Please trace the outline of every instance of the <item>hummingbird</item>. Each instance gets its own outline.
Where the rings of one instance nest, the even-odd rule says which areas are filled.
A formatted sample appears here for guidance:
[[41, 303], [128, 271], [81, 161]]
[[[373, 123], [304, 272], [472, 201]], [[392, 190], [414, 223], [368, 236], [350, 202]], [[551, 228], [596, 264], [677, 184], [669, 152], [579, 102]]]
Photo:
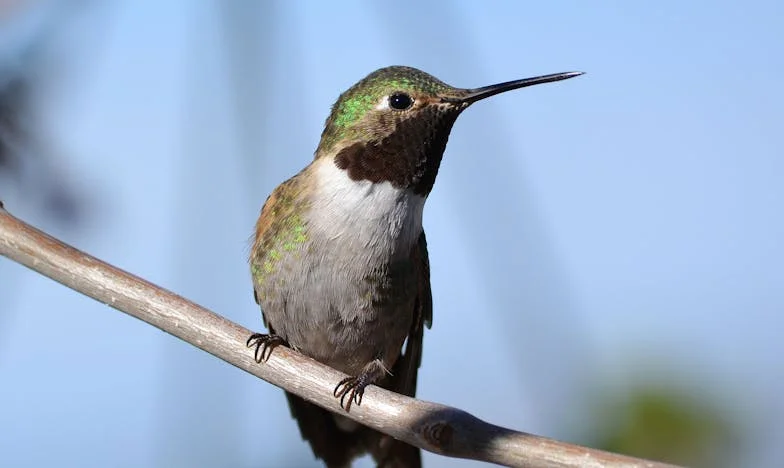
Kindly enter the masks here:
[[[353, 404], [360, 405], [364, 389], [371, 383], [414, 398], [421, 359], [424, 328], [432, 327], [432, 301], [427, 244], [422, 222], [424, 204], [433, 187], [452, 126], [462, 111], [477, 101], [509, 90], [581, 76], [581, 72], [557, 73], [471, 89], [455, 88], [416, 68], [393, 66], [376, 70], [341, 94], [331, 109], [312, 162], [273, 191], [261, 209], [249, 258], [256, 301], [269, 334], [251, 334], [247, 344], [260, 364], [279, 345], [285, 345], [350, 376], [337, 383], [333, 394], [347, 413]], [[313, 453], [330, 468], [349, 466], [353, 459], [369, 451], [379, 467], [421, 467], [420, 450], [286, 392], [291, 414], [298, 422], [302, 437], [310, 443]]]

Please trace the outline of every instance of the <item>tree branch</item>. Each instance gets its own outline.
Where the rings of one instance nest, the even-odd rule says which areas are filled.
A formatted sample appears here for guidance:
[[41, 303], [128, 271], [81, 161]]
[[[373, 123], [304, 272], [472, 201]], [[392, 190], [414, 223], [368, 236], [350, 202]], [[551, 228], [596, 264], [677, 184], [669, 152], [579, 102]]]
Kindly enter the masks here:
[[94, 299], [148, 323], [197, 347], [243, 370], [329, 410], [343, 414], [358, 422], [431, 452], [453, 457], [467, 458], [515, 467], [540, 468], [585, 467], [637, 467], [664, 468], [672, 465], [637, 459], [565, 443], [492, 425], [458, 409], [407, 397], [373, 386], [367, 389], [361, 405], [354, 405], [350, 413], [344, 411], [333, 396], [334, 385], [345, 375], [285, 347], [276, 348], [267, 362], [258, 365], [244, 343], [251, 332], [175, 294], [88, 255], [32, 227], [9, 214], [0, 204], [0, 254]]

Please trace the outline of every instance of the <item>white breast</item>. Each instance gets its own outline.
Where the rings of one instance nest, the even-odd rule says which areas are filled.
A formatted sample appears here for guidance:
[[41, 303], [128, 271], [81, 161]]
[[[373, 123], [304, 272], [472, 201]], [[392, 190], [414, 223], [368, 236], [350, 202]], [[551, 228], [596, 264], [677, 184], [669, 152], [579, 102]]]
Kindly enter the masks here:
[[355, 181], [350, 179], [345, 171], [337, 168], [331, 158], [325, 157], [314, 162], [314, 174], [317, 180], [314, 204], [310, 212], [309, 221], [331, 240], [341, 240], [340, 245], [348, 249], [369, 249], [382, 256], [408, 255], [411, 248], [422, 232], [422, 214], [426, 197], [414, 194], [411, 190], [397, 188], [388, 182], [374, 183], [367, 181]]

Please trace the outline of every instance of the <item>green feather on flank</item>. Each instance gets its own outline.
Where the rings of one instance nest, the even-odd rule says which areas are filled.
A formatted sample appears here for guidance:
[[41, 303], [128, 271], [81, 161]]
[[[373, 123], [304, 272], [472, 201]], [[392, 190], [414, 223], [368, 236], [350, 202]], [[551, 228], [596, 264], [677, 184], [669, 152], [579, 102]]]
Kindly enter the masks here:
[[305, 229], [304, 223], [300, 221], [297, 225], [295, 225], [292, 231], [294, 235], [293, 241], [297, 244], [301, 244], [307, 241], [308, 239]]
[[251, 267], [251, 271], [257, 283], [262, 283], [271, 274], [275, 272], [278, 264], [283, 257], [292, 253], [298, 257], [300, 246], [308, 241], [309, 237], [307, 231], [306, 225], [300, 216], [294, 215], [284, 222], [284, 224], [276, 236], [273, 237], [262, 245], [262, 250], [252, 263]]

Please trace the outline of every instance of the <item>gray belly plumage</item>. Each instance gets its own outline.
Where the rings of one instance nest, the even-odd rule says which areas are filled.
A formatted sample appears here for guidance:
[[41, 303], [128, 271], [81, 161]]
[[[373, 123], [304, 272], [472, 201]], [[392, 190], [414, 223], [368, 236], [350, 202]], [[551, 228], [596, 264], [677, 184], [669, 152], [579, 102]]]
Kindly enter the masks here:
[[276, 259], [275, 269], [256, 285], [260, 304], [269, 327], [288, 342], [291, 347], [321, 362], [350, 375], [355, 375], [371, 360], [380, 359], [389, 370], [398, 357], [412, 322], [416, 297], [416, 273], [408, 254], [387, 249], [358, 249], [354, 243], [339, 239], [330, 239], [311, 236], [307, 242], [297, 245], [296, 249], [285, 252]]

